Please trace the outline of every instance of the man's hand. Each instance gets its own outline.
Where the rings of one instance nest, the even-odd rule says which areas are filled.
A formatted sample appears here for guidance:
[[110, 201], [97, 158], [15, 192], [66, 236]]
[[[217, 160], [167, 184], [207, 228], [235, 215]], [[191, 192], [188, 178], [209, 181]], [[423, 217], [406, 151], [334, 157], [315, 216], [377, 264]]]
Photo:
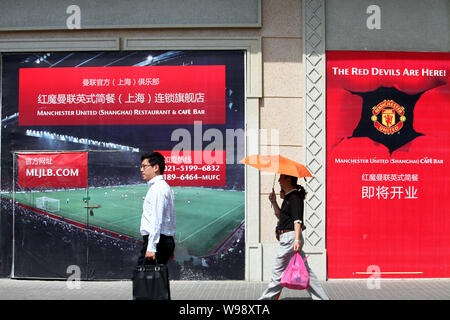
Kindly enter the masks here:
[[155, 252], [146, 251], [145, 256], [146, 259], [154, 260], [155, 258]]

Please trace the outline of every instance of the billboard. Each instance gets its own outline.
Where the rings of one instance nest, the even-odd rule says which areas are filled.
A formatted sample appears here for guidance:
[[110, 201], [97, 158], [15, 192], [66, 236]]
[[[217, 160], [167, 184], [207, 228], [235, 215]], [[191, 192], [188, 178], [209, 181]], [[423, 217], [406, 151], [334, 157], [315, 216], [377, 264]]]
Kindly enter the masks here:
[[449, 189], [448, 176], [450, 161], [449, 119], [446, 115], [450, 99], [450, 55], [446, 53], [383, 52], [327, 51], [327, 246], [329, 278], [356, 278], [376, 274], [382, 277], [420, 278], [450, 277], [450, 222], [447, 205]]
[[245, 102], [244, 72], [245, 52], [238, 50], [225, 51], [129, 51], [107, 52], [48, 52], [24, 54], [6, 54], [2, 56], [2, 88], [1, 235], [0, 274], [7, 276], [45, 278], [68, 278], [67, 266], [79, 266], [82, 279], [130, 279], [139, 254], [142, 238], [139, 232], [142, 203], [148, 188], [140, 173], [140, 157], [144, 152], [159, 151], [165, 156], [167, 166], [163, 176], [174, 191], [177, 223], [175, 260], [169, 264], [172, 279], [244, 279], [245, 243], [244, 167], [237, 163], [243, 153]]

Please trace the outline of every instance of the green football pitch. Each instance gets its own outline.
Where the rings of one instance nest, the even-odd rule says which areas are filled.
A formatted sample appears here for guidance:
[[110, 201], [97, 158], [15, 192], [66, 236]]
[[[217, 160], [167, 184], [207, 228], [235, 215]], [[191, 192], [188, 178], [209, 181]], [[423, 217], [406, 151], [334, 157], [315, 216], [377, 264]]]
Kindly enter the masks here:
[[[141, 238], [139, 231], [143, 199], [148, 189], [147, 185], [135, 185], [131, 186], [123, 186], [96, 188], [89, 188], [89, 190], [63, 190], [48, 192], [15, 193], [15, 200], [25, 205], [36, 208], [41, 197], [48, 197], [52, 201], [51, 210], [49, 204], [49, 211], [53, 214], [68, 219], [85, 224], [132, 237]], [[177, 245], [188, 250], [190, 255], [200, 256], [208, 254], [212, 250], [237, 226], [245, 219], [244, 192], [224, 190], [188, 187], [173, 187], [175, 198], [176, 223], [177, 229], [175, 237]], [[90, 196], [89, 206], [101, 205], [101, 207], [93, 211], [92, 217], [85, 208], [86, 204], [82, 199]], [[52, 199], [59, 200], [59, 209], [57, 203]]]

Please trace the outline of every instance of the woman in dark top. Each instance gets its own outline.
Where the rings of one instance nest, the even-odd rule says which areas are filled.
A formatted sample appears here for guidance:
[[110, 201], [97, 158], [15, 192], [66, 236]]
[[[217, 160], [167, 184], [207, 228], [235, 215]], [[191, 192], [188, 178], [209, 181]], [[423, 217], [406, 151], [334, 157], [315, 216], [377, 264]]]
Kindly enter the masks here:
[[[277, 239], [280, 241], [280, 245], [272, 273], [272, 277], [268, 287], [261, 296], [259, 300], [270, 299], [278, 299], [282, 289], [280, 283], [282, 275], [289, 263], [295, 252], [299, 252], [303, 259], [306, 256], [302, 250], [303, 242], [302, 230], [305, 230], [303, 214], [306, 192], [304, 188], [297, 184], [297, 178], [281, 174], [279, 180], [281, 189], [284, 194], [284, 198], [281, 207], [278, 206], [274, 189], [269, 196], [269, 199], [272, 204], [274, 209], [274, 213], [278, 219], [276, 230]], [[328, 300], [328, 297], [324, 291], [315, 275], [309, 267], [306, 260], [305, 265], [308, 271], [310, 278], [310, 286], [307, 290], [311, 295], [312, 299], [321, 299]]]

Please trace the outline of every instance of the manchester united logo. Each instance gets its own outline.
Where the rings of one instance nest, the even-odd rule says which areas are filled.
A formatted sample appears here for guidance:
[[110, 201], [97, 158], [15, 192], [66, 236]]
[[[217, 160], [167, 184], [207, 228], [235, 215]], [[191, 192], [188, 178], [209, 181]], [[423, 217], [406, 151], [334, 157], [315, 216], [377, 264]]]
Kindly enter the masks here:
[[401, 106], [393, 100], [385, 100], [380, 103], [372, 108], [372, 115], [371, 119], [373, 122], [376, 129], [384, 134], [389, 135], [393, 134], [399, 131], [403, 128], [403, 124], [406, 120], [405, 113], [405, 108]]
[[375, 142], [380, 143], [387, 147], [390, 154], [415, 139], [423, 134], [415, 131], [413, 126], [414, 120], [414, 109], [417, 102], [425, 91], [419, 92], [415, 94], [408, 94], [399, 90], [394, 87], [380, 87], [374, 91], [362, 92], [350, 92], [361, 97], [362, 101], [361, 117], [358, 124], [354, 130], [351, 138], [367, 137]]

